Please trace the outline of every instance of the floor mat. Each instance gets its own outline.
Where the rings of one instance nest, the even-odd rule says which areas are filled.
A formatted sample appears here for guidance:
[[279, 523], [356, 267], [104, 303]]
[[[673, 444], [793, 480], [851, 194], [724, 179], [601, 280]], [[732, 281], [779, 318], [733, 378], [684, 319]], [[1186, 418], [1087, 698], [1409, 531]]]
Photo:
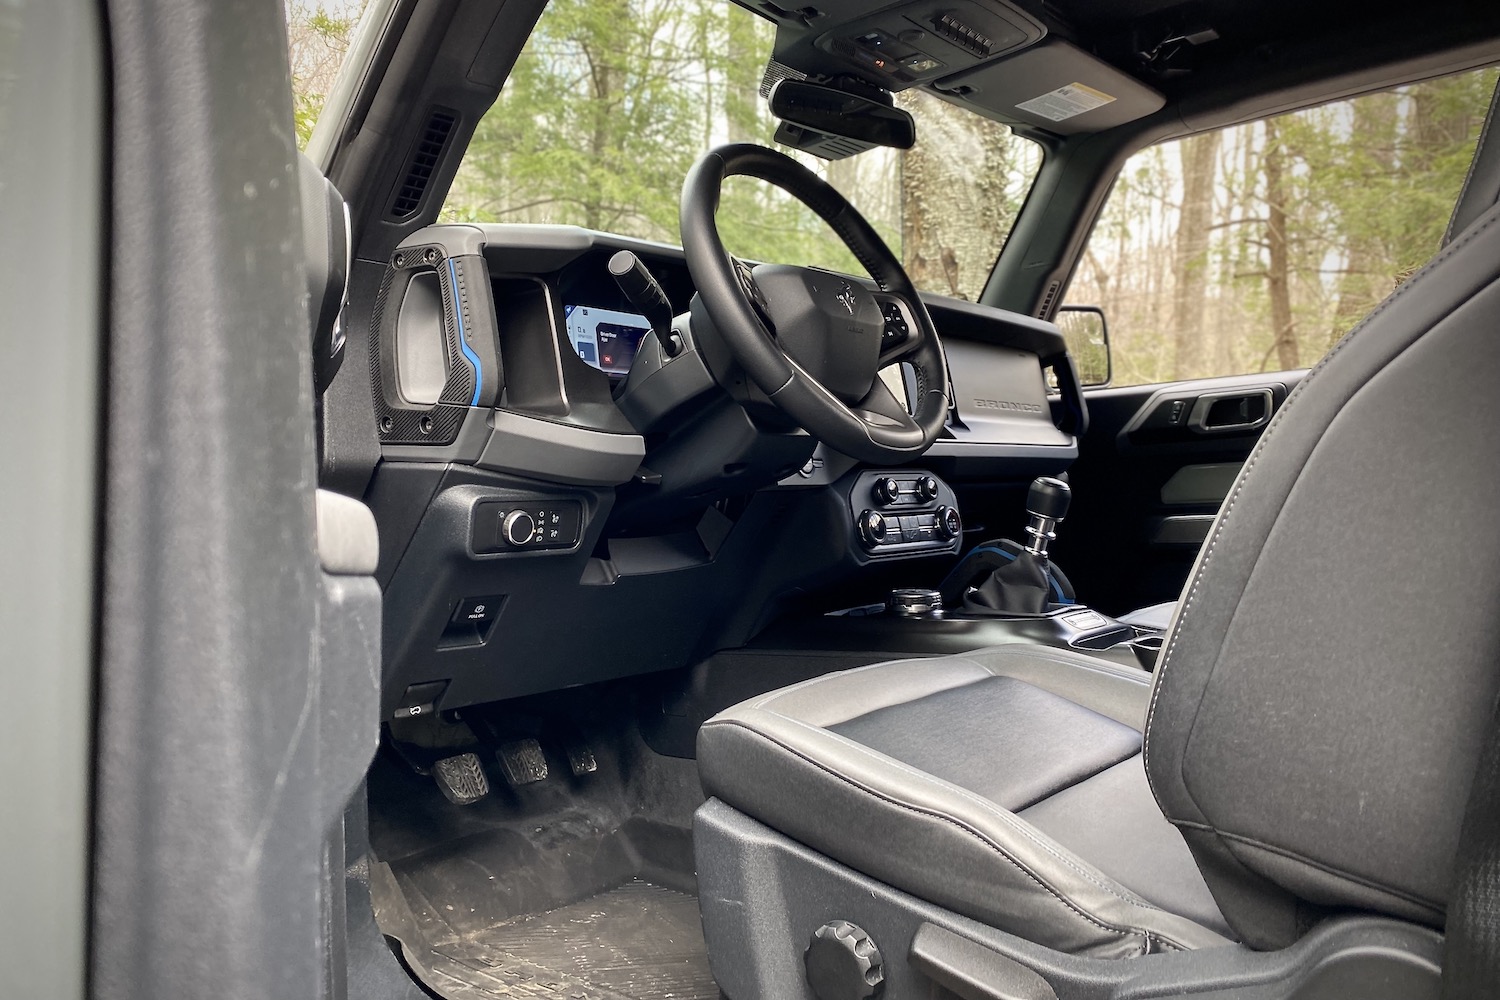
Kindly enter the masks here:
[[492, 998], [567, 998], [573, 1000], [715, 1000], [721, 995], [709, 971], [695, 896], [633, 878], [623, 884], [567, 906], [542, 913], [513, 918], [492, 927], [433, 945], [425, 954], [408, 954], [408, 959], [422, 966], [428, 986], [452, 1000], [488, 1000]]

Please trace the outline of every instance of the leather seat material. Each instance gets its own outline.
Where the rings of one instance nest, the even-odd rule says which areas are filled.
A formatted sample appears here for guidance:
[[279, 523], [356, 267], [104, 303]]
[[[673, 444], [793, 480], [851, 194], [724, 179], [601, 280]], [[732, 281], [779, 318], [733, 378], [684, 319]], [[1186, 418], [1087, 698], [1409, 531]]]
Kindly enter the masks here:
[[1085, 858], [1100, 871], [1159, 907], [1188, 918], [1227, 937], [1234, 936], [1203, 878], [1181, 833], [1163, 817], [1149, 789], [1140, 755], [1136, 754], [1085, 780], [1064, 789], [1020, 812], [1020, 817], [1079, 857]]
[[1019, 811], [1140, 752], [1140, 733], [1135, 729], [1105, 717], [1054, 694], [1012, 677], [992, 677], [877, 710], [829, 727], [831, 731], [975, 793], [1010, 811]]
[[1169, 629], [1178, 605], [1177, 600], [1148, 606], [1118, 617], [1118, 620], [1123, 623], [1165, 632]]
[[830, 726], [890, 706], [991, 677], [1009, 677], [1027, 682], [1139, 731], [1143, 727], [1151, 691], [1151, 674], [1073, 651], [1017, 644], [984, 648], [962, 655], [888, 661], [830, 674], [779, 689], [743, 704], [787, 714], [817, 726]]
[[[1247, 462], [1194, 569], [1176, 627], [1164, 646], [1146, 732], [1145, 765], [1165, 815], [1183, 827], [1231, 926], [1253, 947], [1270, 948], [1289, 944], [1301, 927], [1294, 897], [1316, 906], [1365, 909], [1440, 926], [1467, 794], [1500, 682], [1500, 563], [1495, 560], [1494, 496], [1500, 495], [1500, 451], [1493, 442], [1500, 413], [1500, 208], [1492, 208], [1342, 342], [1291, 395]], [[1423, 559], [1391, 559], [1405, 545], [1421, 545]]]
[[[1061, 733], [1056, 744], [1060, 757], [1091, 762], [1073, 770], [1084, 775], [1117, 751], [1101, 754], [1087, 741], [1098, 734], [1133, 755], [1138, 731], [1075, 704], [1059, 711], [1045, 691], [1022, 692], [1017, 678], [998, 686], [991, 682], [1032, 658], [1001, 648], [968, 656], [901, 661], [832, 674], [735, 707], [706, 722], [699, 734], [698, 761], [705, 792], [839, 862], [911, 894], [1050, 947], [1076, 953], [1120, 957], [1167, 949], [1226, 945], [1223, 935], [1151, 903], [983, 795], [839, 733], [840, 724], [873, 715], [899, 719], [902, 706], [919, 702], [914, 719], [941, 706], [958, 709], [966, 692], [995, 703], [1001, 690], [1047, 708]], [[1072, 688], [1127, 717], [1139, 717], [1149, 690], [1143, 674], [1066, 652], [1043, 662], [1054, 688]], [[959, 741], [947, 742], [952, 758], [984, 757], [991, 771], [1005, 771], [1008, 762]], [[954, 773], [954, 765], [938, 759], [938, 743], [925, 747], [929, 767]], [[882, 695], [863, 699], [860, 713], [852, 714], [845, 699], [874, 687]], [[894, 703], [889, 692], [901, 690], [907, 701]]]

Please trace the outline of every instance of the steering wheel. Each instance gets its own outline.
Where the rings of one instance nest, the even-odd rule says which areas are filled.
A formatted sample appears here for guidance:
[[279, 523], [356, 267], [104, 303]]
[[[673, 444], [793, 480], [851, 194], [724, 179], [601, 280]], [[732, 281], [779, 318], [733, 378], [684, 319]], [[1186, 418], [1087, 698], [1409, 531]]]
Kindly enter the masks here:
[[[685, 180], [680, 213], [681, 233], [688, 266], [705, 310], [740, 367], [770, 400], [811, 435], [852, 458], [878, 464], [899, 462], [924, 453], [943, 429], [948, 407], [948, 376], [943, 352], [930, 316], [898, 259], [860, 213], [830, 185], [785, 154], [753, 144], [730, 144], [711, 150], [696, 163]], [[755, 176], [785, 190], [825, 220], [872, 276], [879, 290], [823, 270], [776, 264], [746, 265], [725, 251], [715, 218], [725, 177]], [[914, 414], [895, 398], [877, 372], [887, 365], [909, 362], [915, 371]]]

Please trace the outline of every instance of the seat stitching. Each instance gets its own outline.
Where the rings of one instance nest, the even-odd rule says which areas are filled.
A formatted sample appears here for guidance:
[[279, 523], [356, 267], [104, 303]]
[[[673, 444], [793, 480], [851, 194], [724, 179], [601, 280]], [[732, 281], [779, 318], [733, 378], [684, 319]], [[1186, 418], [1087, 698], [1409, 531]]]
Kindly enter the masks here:
[[716, 726], [735, 726], [774, 744], [839, 781], [904, 810], [931, 818], [950, 825], [973, 836], [1081, 919], [1101, 929], [1124, 937], [1148, 934], [1144, 930], [1136, 928], [1122, 928], [1108, 924], [1088, 913], [1013, 857], [1000, 845], [986, 837], [982, 833], [954, 817], [899, 801], [839, 773], [771, 736], [737, 721], [726, 721], [712, 724]]
[[[1151, 774], [1149, 763], [1150, 734], [1159, 697], [1182, 630], [1181, 624], [1194, 602], [1218, 541], [1222, 535], [1240, 495], [1252, 476], [1256, 463], [1280, 426], [1284, 424], [1290, 411], [1319, 373], [1351, 342], [1404, 295], [1428, 278], [1437, 267], [1461, 248], [1471, 243], [1500, 217], [1492, 211], [1489, 219], [1477, 226], [1471, 226], [1462, 238], [1443, 249], [1420, 271], [1400, 287], [1345, 336], [1309, 373], [1289, 396], [1263, 434], [1239, 478], [1230, 499], [1217, 519], [1212, 537], [1194, 574], [1192, 585], [1176, 619], [1176, 627], [1158, 665], [1143, 733], [1143, 759], [1148, 785], [1164, 814], [1166, 810]], [[1429, 331], [1430, 327], [1411, 339], [1413, 344]]]
[[1163, 909], [1136, 895], [1126, 887], [1102, 882], [1065, 853], [1061, 853], [1045, 840], [1038, 838], [1039, 831], [1007, 809], [970, 791], [927, 772], [918, 770], [903, 762], [850, 739], [837, 732], [772, 712], [768, 712], [793, 724], [830, 737], [880, 762], [889, 764], [907, 775], [939, 784], [992, 815], [1070, 869], [1087, 882], [1127, 903], [1159, 911]]

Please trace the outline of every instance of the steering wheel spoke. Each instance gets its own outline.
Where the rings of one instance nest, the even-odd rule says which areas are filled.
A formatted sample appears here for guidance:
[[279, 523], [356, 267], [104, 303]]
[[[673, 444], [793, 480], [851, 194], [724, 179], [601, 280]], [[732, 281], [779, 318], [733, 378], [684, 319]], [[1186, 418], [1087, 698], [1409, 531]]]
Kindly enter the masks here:
[[877, 375], [868, 394], [853, 406], [854, 413], [867, 423], [877, 426], [886, 426], [900, 429], [905, 432], [920, 432], [903, 402], [896, 397], [883, 378]]

